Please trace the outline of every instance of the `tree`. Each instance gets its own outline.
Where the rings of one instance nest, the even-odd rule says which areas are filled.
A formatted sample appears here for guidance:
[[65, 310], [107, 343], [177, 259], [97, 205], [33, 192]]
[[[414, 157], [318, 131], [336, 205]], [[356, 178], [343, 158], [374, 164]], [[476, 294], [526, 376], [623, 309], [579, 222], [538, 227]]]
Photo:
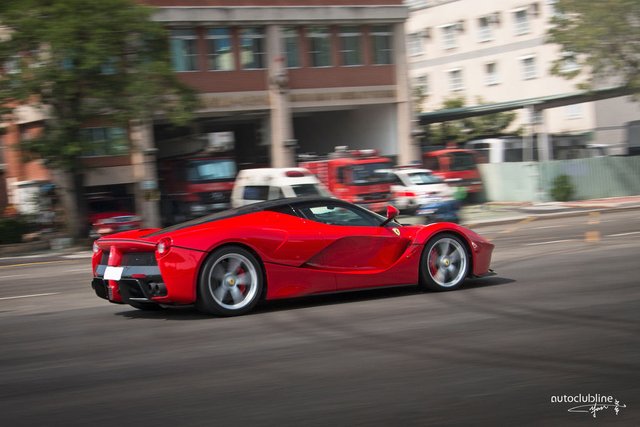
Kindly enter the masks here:
[[0, 38], [0, 61], [8, 72], [0, 73], [0, 86], [6, 88], [0, 100], [0, 105], [20, 103], [34, 105], [44, 109], [48, 118], [41, 136], [24, 143], [24, 149], [41, 156], [51, 168], [65, 171], [72, 179], [80, 225], [74, 231], [77, 236], [86, 222], [86, 202], [82, 199], [84, 186], [84, 169], [81, 156], [91, 148], [91, 140], [84, 129], [89, 122], [98, 120], [112, 127], [128, 129], [133, 120], [148, 120], [159, 113], [177, 124], [187, 124], [196, 105], [196, 98], [193, 92], [178, 81], [170, 65], [167, 33], [163, 26], [150, 20], [153, 10], [129, 0], [104, 0], [87, 2], [83, 0], [2, 0], [0, 7], [0, 24], [10, 36]]
[[[448, 121], [440, 123], [428, 125], [425, 133], [430, 145], [444, 145], [448, 143], [460, 143], [480, 137], [497, 136], [504, 135], [516, 116], [516, 112], [502, 112], [455, 120]], [[441, 109], [451, 109], [462, 108], [466, 105], [464, 98], [452, 98], [444, 101]], [[519, 129], [509, 133], [519, 133]], [[479, 98], [479, 104], [485, 103]]]
[[548, 40], [561, 46], [564, 55], [555, 61], [552, 70], [555, 74], [574, 79], [580, 71], [566, 72], [566, 59], [574, 61], [589, 72], [588, 80], [579, 86], [584, 89], [593, 89], [597, 83], [604, 82], [618, 83], [636, 95], [640, 94], [640, 0], [618, 0], [598, 1], [576, 0], [558, 0], [555, 5], [557, 12], [551, 21], [553, 26], [548, 32]]

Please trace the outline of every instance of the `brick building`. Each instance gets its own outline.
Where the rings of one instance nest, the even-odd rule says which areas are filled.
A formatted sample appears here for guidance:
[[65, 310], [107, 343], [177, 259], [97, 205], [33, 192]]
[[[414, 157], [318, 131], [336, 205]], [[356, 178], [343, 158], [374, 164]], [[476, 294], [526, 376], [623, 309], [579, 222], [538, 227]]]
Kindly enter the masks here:
[[[152, 122], [135, 124], [129, 131], [97, 125], [88, 129], [96, 143], [96, 151], [86, 156], [85, 162], [90, 168], [86, 176], [87, 193], [95, 195], [115, 190], [122, 199], [130, 200], [147, 225], [157, 225], [159, 221], [159, 202], [145, 197], [142, 187], [172, 177], [158, 176], [156, 165], [159, 158], [191, 153], [201, 147], [210, 135], [219, 132], [233, 135], [235, 160], [240, 165], [286, 166], [295, 164], [297, 152], [327, 153], [340, 144], [355, 148], [376, 148], [383, 154], [397, 157], [401, 163], [418, 158], [417, 148], [411, 141], [411, 112], [404, 32], [408, 11], [401, 0], [191, 0], [181, 1], [159, 0], [137, 0], [156, 9], [152, 19], [167, 26], [173, 68], [181, 80], [196, 90], [204, 106], [197, 114], [196, 123], [187, 129], [176, 129], [160, 118]], [[127, 147], [126, 139], [133, 142], [131, 152]]]

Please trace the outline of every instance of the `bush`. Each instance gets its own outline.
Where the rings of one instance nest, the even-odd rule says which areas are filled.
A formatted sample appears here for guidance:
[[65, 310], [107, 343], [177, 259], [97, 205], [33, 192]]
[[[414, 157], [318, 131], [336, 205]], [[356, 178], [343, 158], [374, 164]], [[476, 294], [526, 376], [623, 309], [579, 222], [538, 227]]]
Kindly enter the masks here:
[[575, 188], [572, 182], [570, 176], [563, 174], [557, 176], [554, 180], [552, 184], [551, 193], [552, 198], [557, 201], [567, 201], [571, 200], [575, 192]]
[[5, 244], [20, 243], [22, 240], [22, 236], [29, 231], [29, 224], [23, 219], [15, 217], [11, 217], [9, 218], [0, 218], [0, 244]]

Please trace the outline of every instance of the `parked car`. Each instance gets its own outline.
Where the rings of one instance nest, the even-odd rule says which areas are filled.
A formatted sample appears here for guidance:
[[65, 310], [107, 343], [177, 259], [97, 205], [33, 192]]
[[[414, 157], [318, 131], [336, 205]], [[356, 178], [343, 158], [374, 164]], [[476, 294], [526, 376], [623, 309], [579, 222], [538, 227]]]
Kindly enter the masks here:
[[316, 176], [306, 169], [302, 168], [258, 168], [254, 169], [247, 169], [240, 171], [236, 179], [231, 195], [231, 203], [234, 208], [263, 201], [289, 197], [320, 196], [331, 196], [330, 192], [322, 185]]
[[251, 310], [259, 301], [378, 287], [416, 285], [435, 291], [447, 291], [460, 288], [466, 278], [490, 274], [489, 266], [494, 245], [469, 229], [450, 223], [423, 225], [401, 225], [394, 220], [399, 210], [388, 205], [386, 218], [359, 206], [335, 198], [305, 197], [281, 199], [253, 204], [217, 213], [163, 229], [129, 231], [101, 238], [94, 243], [92, 262], [92, 286], [97, 296], [115, 303], [128, 304], [139, 309], [156, 309], [163, 305], [195, 305], [201, 311], [215, 315], [230, 316], [243, 314]]
[[137, 229], [141, 227], [141, 218], [133, 213], [126, 211], [110, 211], [90, 215], [89, 219], [91, 224], [90, 237], [95, 238], [123, 231]]
[[428, 198], [430, 199], [437, 198], [445, 200], [452, 199], [453, 193], [453, 188], [448, 185], [444, 180], [427, 169], [415, 168], [398, 168], [388, 171], [393, 175], [394, 179], [391, 188], [393, 197], [392, 202], [401, 212], [413, 214], [419, 206], [425, 204]]
[[141, 228], [141, 218], [131, 211], [127, 209], [127, 202], [104, 194], [99, 196], [92, 196], [88, 201], [89, 237], [96, 238], [123, 231]]

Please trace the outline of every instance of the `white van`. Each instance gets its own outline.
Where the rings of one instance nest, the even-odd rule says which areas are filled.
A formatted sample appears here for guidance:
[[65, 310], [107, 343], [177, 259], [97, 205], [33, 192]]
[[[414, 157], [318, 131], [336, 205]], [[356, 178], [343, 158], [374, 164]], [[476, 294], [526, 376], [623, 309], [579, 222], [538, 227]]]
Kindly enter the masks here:
[[322, 185], [316, 176], [306, 169], [302, 168], [260, 168], [241, 170], [238, 174], [231, 195], [231, 203], [233, 208], [267, 200], [290, 197], [319, 196], [331, 197], [331, 193]]

